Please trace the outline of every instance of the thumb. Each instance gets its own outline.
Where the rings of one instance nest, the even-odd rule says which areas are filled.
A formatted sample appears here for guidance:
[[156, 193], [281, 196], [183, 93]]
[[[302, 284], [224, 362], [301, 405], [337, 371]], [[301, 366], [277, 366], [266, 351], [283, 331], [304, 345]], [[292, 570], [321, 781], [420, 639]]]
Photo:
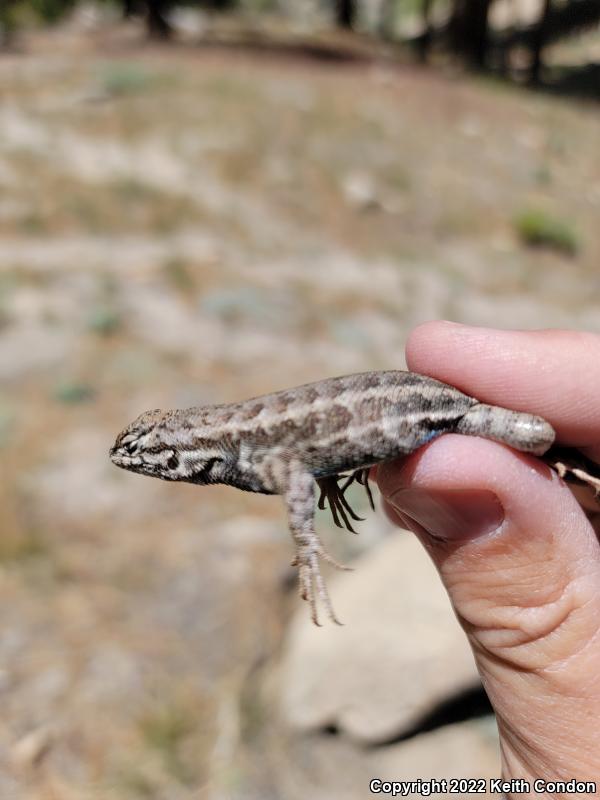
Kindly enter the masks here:
[[600, 754], [596, 739], [600, 714], [600, 683], [597, 678], [600, 661], [600, 549], [594, 531], [567, 487], [543, 463], [485, 439], [446, 435], [402, 461], [378, 467], [378, 484], [389, 506], [418, 534], [438, 569], [459, 620], [469, 638], [485, 688], [497, 714], [505, 777], [555, 779], [599, 779]]

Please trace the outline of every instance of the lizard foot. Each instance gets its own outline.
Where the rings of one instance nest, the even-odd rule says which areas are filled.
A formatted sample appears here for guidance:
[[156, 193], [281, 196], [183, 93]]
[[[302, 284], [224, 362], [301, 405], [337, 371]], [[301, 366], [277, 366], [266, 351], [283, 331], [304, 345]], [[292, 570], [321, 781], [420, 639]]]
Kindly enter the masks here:
[[[317, 480], [321, 492], [318, 503], [318, 508], [324, 511], [327, 500], [335, 524], [340, 528], [344, 527], [352, 533], [356, 533], [348, 517], [355, 521], [364, 521], [354, 511], [345, 497], [345, 491], [355, 480], [365, 486], [371, 506], [374, 510], [373, 499], [366, 478], [369, 470], [358, 470], [348, 476], [341, 487], [338, 483], [342, 476], [331, 476]], [[340, 523], [340, 516], [344, 524]]]
[[573, 482], [588, 487], [592, 492], [596, 503], [600, 505], [600, 467], [577, 449], [553, 447], [543, 457], [544, 461], [556, 471], [560, 478], [568, 482]]
[[364, 487], [369, 501], [370, 506], [373, 511], [375, 510], [374, 499], [368, 482], [369, 468], [363, 468], [354, 471], [346, 480], [341, 489], [342, 495], [350, 485], [355, 481]]
[[312, 621], [315, 625], [320, 626], [317, 609], [317, 598], [321, 601], [329, 618], [336, 624], [343, 625], [336, 615], [332, 605], [328, 590], [322, 575], [318, 559], [322, 559], [340, 570], [351, 571], [351, 567], [340, 564], [326, 552], [316, 534], [312, 534], [310, 543], [298, 545], [296, 556], [292, 562], [292, 566], [297, 566], [299, 570], [299, 591], [301, 598], [309, 603]]
[[554, 446], [543, 457], [544, 461], [557, 473], [559, 477], [571, 485], [572, 492], [586, 515], [598, 533], [600, 533], [600, 466], [575, 448], [563, 448]]

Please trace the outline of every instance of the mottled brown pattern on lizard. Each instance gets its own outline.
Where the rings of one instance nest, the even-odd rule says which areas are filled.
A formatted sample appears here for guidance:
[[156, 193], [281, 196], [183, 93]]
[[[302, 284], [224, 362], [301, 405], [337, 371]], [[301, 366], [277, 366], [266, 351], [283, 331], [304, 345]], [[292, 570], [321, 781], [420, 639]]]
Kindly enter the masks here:
[[337, 525], [352, 529], [351, 520], [358, 519], [343, 496], [353, 479], [368, 487], [366, 480], [368, 467], [411, 452], [442, 433], [455, 432], [495, 439], [522, 451], [542, 455], [554, 441], [554, 431], [546, 421], [533, 415], [487, 405], [437, 380], [409, 372], [389, 371], [365, 373], [330, 379], [238, 403], [170, 411], [155, 410], [141, 415], [120, 434], [110, 454], [114, 463], [125, 469], [171, 481], [184, 481], [203, 485], [223, 483], [248, 491], [284, 495], [290, 528], [296, 547], [295, 565], [299, 567], [300, 595], [310, 603], [312, 619], [318, 625], [316, 602], [319, 596], [332, 620], [337, 622], [319, 567], [319, 558], [338, 566], [326, 553], [314, 528], [315, 480], [321, 489], [320, 508], [327, 502]]

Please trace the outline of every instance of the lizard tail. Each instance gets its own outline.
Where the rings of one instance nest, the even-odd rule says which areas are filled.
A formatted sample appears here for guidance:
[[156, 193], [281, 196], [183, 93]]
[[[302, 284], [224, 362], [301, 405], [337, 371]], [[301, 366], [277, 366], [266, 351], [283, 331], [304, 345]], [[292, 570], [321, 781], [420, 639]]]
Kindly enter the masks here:
[[555, 433], [551, 425], [541, 417], [481, 403], [477, 403], [468, 410], [458, 423], [455, 432], [469, 435], [482, 436], [503, 443], [520, 451], [538, 455], [545, 453], [554, 441]]

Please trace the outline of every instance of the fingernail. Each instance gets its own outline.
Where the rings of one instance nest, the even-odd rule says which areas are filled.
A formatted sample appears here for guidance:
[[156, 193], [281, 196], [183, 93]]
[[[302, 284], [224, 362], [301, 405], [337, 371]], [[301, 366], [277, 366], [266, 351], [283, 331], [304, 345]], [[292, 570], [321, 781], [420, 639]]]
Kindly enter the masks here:
[[434, 492], [414, 489], [401, 489], [387, 499], [398, 512], [409, 517], [433, 537], [439, 539], [455, 540], [476, 538], [489, 533], [498, 528], [504, 520], [504, 510], [498, 498], [493, 492], [480, 490], [476, 491], [452, 490]]

